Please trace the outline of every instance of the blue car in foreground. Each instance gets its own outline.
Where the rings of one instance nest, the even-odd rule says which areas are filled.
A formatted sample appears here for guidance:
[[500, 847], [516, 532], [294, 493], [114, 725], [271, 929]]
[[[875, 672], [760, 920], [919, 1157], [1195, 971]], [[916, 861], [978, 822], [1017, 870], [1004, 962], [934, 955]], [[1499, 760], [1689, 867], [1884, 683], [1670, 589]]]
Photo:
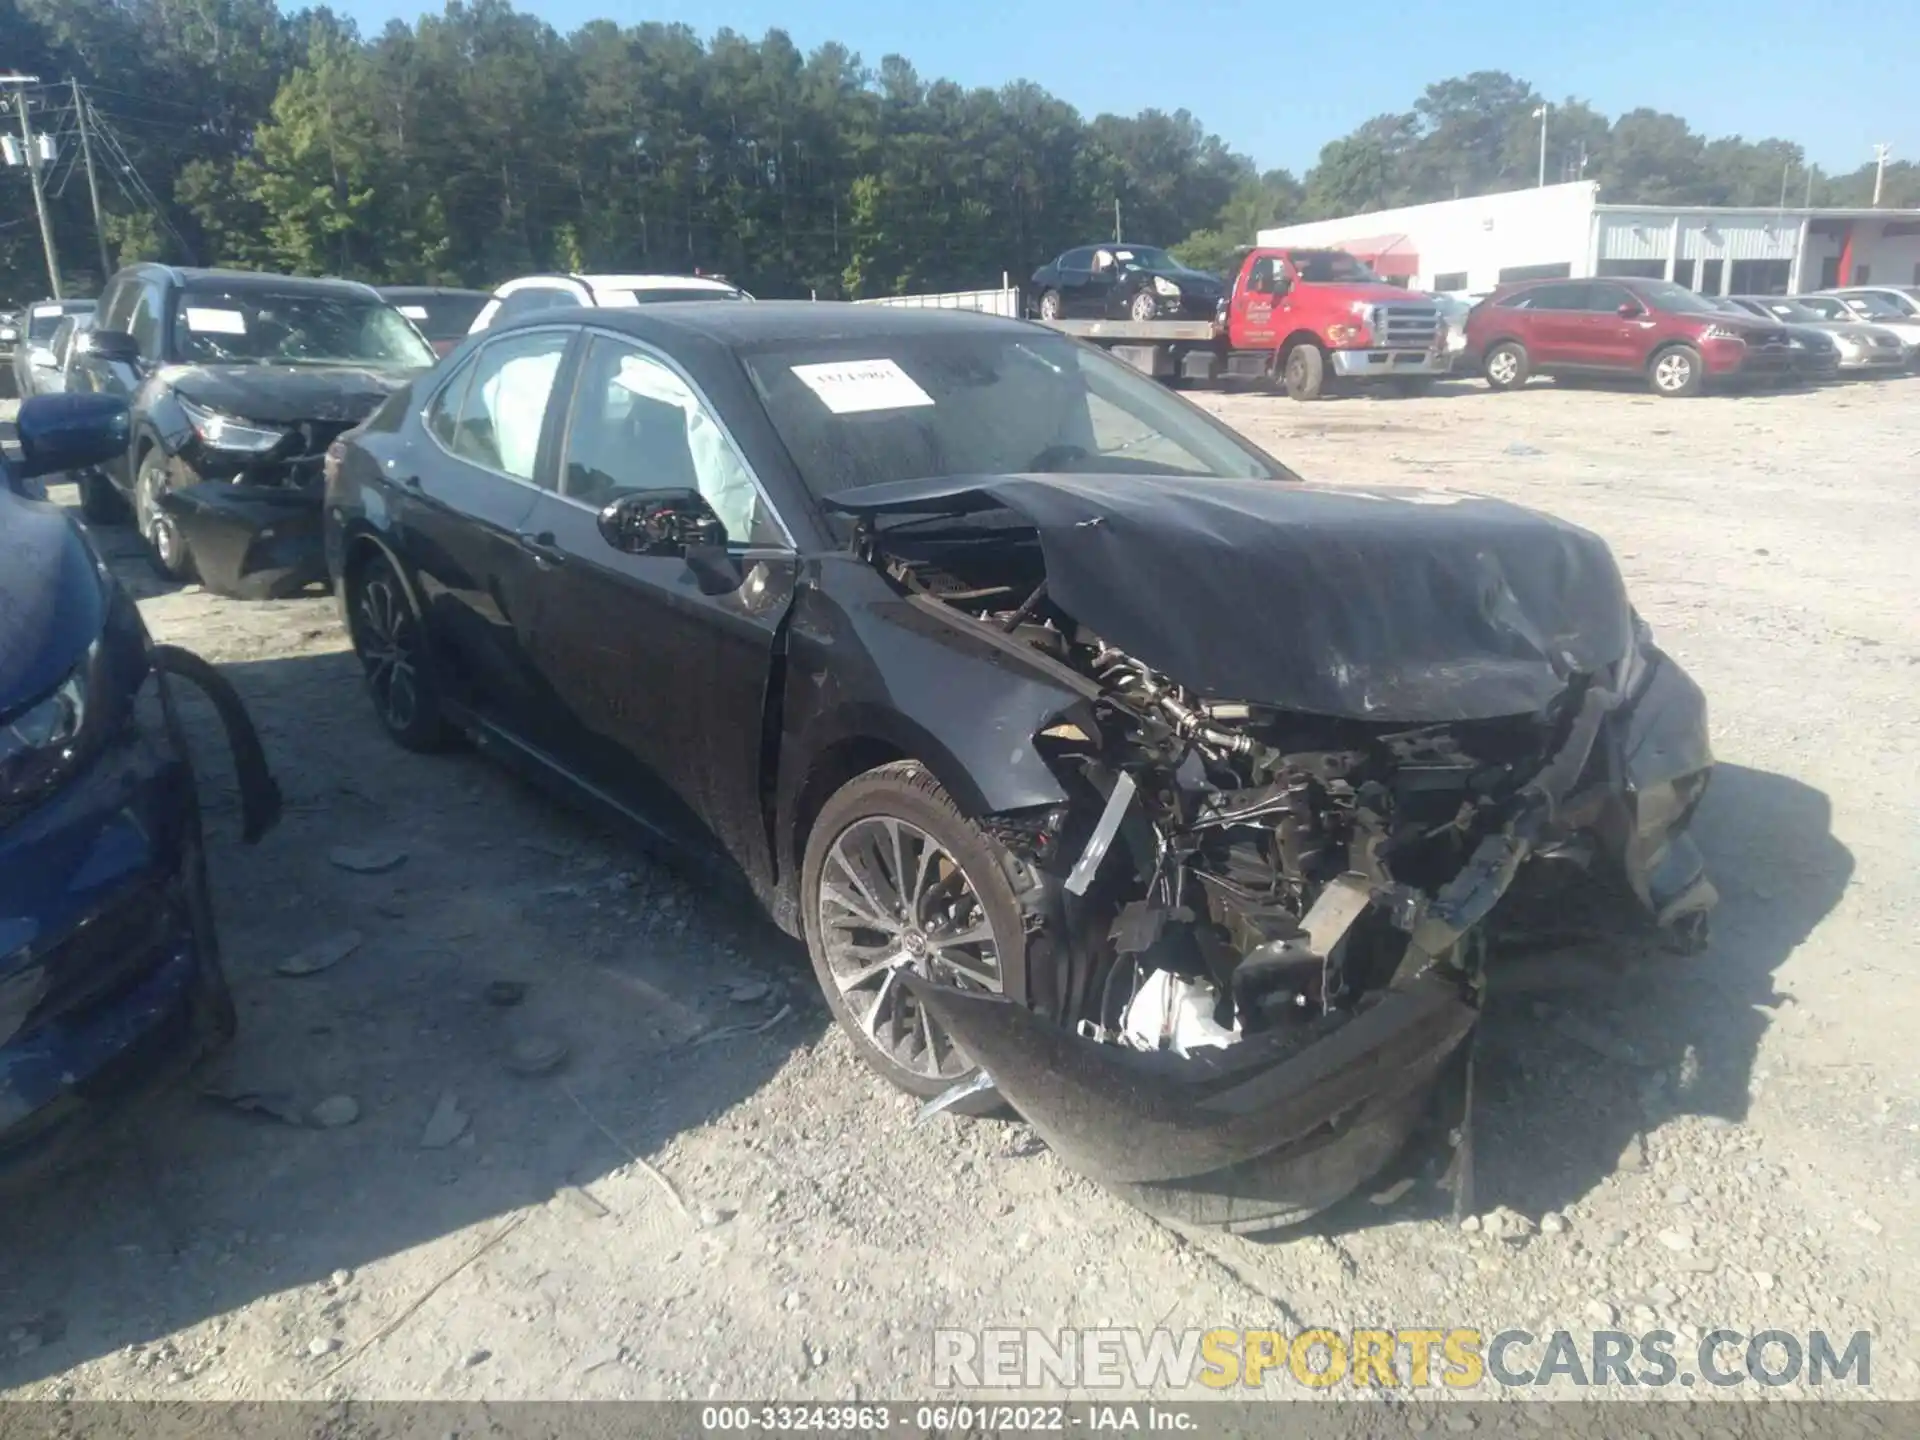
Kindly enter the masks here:
[[0, 1177], [41, 1173], [108, 1103], [151, 1088], [233, 1034], [235, 1022], [215, 935], [194, 776], [169, 685], [183, 681], [204, 690], [220, 714], [239, 775], [245, 837], [254, 841], [279, 818], [280, 797], [241, 701], [228, 683], [196, 655], [151, 641], [137, 607], [74, 518], [41, 498], [40, 477], [94, 466], [127, 446], [128, 416], [124, 401], [95, 394], [31, 399], [18, 412], [16, 459], [0, 451]]

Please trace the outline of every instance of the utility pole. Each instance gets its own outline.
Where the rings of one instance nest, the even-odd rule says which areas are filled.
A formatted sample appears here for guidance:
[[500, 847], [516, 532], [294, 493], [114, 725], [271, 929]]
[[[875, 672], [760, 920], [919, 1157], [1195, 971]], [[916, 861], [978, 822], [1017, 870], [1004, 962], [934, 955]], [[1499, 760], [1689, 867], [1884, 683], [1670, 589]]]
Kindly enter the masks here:
[[1891, 147], [1886, 143], [1879, 143], [1874, 146], [1876, 167], [1872, 203], [1873, 208], [1878, 208], [1881, 204], [1885, 168], [1891, 152]]
[[1120, 244], [1122, 239], [1121, 216], [1121, 203], [1117, 194], [1114, 198], [1114, 244]]
[[101, 284], [103, 288], [113, 272], [104, 225], [87, 120], [86, 101], [83, 97], [76, 77], [69, 76], [83, 159], [87, 177], [93, 217], [101, 262]]
[[1545, 184], [1548, 135], [1548, 117], [1550, 109], [1550, 102], [1543, 102], [1532, 114], [1541, 121], [1540, 134], [1538, 179], [1537, 186], [1543, 189]]
[[1810, 165], [1807, 170], [1804, 208], [1812, 209], [1812, 197], [1817, 170], [1817, 166]]
[[37, 76], [16, 76], [0, 76], [0, 82], [17, 86], [15, 98], [25, 152], [24, 157], [29, 176], [43, 242], [52, 298], [63, 299], [57, 253], [46, 202], [24, 86], [39, 83]]

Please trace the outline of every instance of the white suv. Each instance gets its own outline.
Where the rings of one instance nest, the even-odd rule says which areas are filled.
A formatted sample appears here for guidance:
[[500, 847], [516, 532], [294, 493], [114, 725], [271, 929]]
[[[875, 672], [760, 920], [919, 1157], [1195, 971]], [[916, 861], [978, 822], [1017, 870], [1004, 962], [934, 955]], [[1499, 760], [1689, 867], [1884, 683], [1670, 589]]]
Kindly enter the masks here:
[[674, 301], [750, 301], [754, 297], [728, 282], [711, 277], [655, 274], [623, 275], [542, 274], [520, 277], [500, 284], [469, 326], [469, 334], [482, 332], [496, 322], [539, 310], [572, 306], [613, 308]]

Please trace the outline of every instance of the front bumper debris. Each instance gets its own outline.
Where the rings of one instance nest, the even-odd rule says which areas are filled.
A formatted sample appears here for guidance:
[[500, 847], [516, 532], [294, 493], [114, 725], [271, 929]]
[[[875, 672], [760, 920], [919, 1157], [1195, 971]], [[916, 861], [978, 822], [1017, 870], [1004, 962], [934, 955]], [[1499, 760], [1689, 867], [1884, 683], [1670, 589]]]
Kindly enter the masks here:
[[1442, 350], [1346, 349], [1329, 352], [1334, 374], [1342, 378], [1361, 379], [1395, 376], [1418, 377], [1441, 377], [1451, 372], [1453, 362], [1451, 352]]
[[903, 975], [902, 979], [1001, 1093], [1068, 1164], [1147, 1210], [1168, 1218], [1239, 1229], [1277, 1228], [1305, 1218], [1350, 1192], [1396, 1153], [1424, 1112], [1433, 1080], [1478, 1017], [1455, 983], [1438, 975], [1422, 976], [1327, 1033], [1274, 1032], [1186, 1057], [1103, 1044], [1071, 1034], [1009, 999], [937, 986]]
[[1221, 1048], [1143, 1051], [1078, 1035], [1008, 998], [935, 985], [903, 973], [902, 981], [1009, 1102], [1067, 1163], [1151, 1213], [1174, 1220], [1252, 1232], [1295, 1224], [1348, 1194], [1383, 1167], [1433, 1111], [1437, 1092], [1460, 1090], [1445, 1126], [1456, 1149], [1447, 1181], [1458, 1201], [1471, 1194], [1471, 1066], [1462, 1047], [1478, 1021], [1483, 982], [1481, 927], [1538, 851], [1584, 836], [1604, 847], [1652, 918], [1698, 941], [1716, 897], [1687, 829], [1712, 766], [1703, 694], [1678, 666], [1647, 646], [1644, 677], [1631, 701], [1597, 684], [1589, 686], [1558, 750], [1516, 797], [1507, 824], [1484, 838], [1453, 879], [1430, 894], [1375, 886], [1369, 903], [1395, 912], [1407, 944], [1389, 985], [1363, 998], [1354, 1011], [1252, 1034]]
[[173, 518], [189, 548], [203, 585], [216, 593], [242, 599], [286, 598], [327, 580], [322, 538], [322, 495], [318, 489], [208, 481], [164, 493], [160, 506]]

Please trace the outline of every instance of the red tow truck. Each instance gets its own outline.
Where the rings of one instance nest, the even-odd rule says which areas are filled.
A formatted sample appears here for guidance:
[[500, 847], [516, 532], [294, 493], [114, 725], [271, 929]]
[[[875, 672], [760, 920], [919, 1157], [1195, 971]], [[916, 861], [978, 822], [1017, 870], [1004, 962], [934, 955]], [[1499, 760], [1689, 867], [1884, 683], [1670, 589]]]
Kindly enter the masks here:
[[1039, 322], [1105, 348], [1117, 357], [1158, 378], [1203, 384], [1239, 379], [1281, 386], [1293, 399], [1313, 401], [1345, 385], [1384, 382], [1403, 394], [1419, 394], [1450, 370], [1442, 310], [1430, 297], [1389, 284], [1344, 250], [1254, 247], [1245, 254], [1231, 290], [1214, 320], [1154, 320], [1058, 319]]

